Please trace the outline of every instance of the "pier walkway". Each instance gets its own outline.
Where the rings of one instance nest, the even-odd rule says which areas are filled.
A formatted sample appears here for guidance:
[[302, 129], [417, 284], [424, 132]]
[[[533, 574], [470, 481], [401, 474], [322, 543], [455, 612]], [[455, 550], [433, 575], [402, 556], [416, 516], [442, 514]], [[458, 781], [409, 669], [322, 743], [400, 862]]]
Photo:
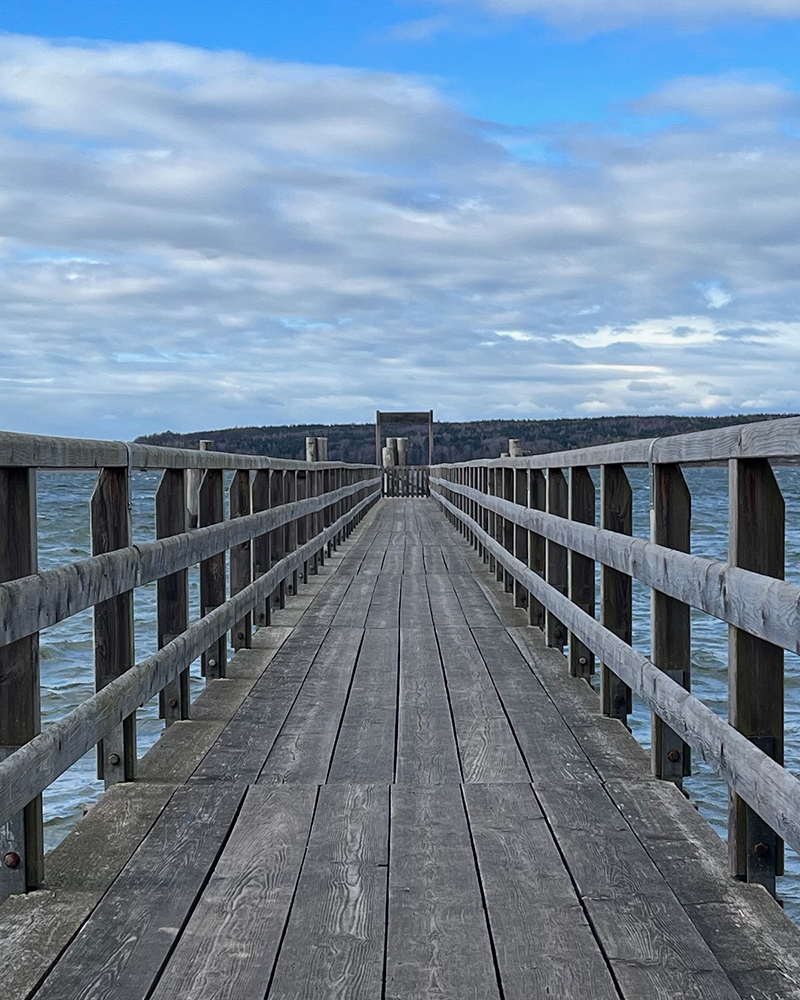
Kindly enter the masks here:
[[140, 765], [137, 782], [116, 784], [48, 860], [48, 889], [10, 898], [0, 912], [7, 972], [0, 996], [41, 1000], [174, 1000], [178, 998], [426, 1000], [661, 1000], [786, 1000], [800, 996], [800, 933], [761, 886], [730, 879], [724, 846], [674, 783], [650, 777], [650, 758], [619, 721], [600, 714], [597, 692], [565, 670], [564, 656], [545, 641], [432, 499], [383, 499], [370, 509], [351, 536], [229, 664], [226, 677], [211, 681], [187, 720], [174, 723]]

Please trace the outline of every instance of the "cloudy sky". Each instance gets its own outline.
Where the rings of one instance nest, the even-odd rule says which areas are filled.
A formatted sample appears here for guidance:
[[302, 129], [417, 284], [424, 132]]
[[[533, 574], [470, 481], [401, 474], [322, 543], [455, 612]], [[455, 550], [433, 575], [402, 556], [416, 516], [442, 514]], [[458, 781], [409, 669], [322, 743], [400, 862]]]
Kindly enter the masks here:
[[143, 0], [89, 4], [29, 0], [4, 14], [0, 39], [0, 429], [122, 438], [161, 429], [206, 429], [237, 424], [370, 420], [376, 408], [435, 409], [438, 419], [669, 412], [800, 411], [800, 0], [432, 0], [425, 2], [302, 0], [272, 3]]

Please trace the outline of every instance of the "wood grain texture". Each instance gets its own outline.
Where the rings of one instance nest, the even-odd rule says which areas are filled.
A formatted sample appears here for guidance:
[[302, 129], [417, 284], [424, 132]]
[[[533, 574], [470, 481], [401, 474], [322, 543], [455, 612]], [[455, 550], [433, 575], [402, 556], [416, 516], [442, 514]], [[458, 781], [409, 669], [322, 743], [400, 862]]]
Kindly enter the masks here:
[[399, 785], [392, 788], [392, 806], [386, 983], [386, 1000], [429, 1000], [434, 997], [450, 997], [462, 1000], [500, 1000], [470, 838], [459, 786], [453, 785], [434, 787]]
[[464, 791], [504, 996], [508, 1000], [574, 1000], [579, 997], [591, 997], [597, 1000], [617, 1000], [618, 996], [605, 959], [589, 925], [562, 858], [528, 784], [468, 785]]
[[[219, 553], [200, 562], [199, 573], [200, 597], [201, 614], [207, 613], [207, 609], [220, 606], [225, 602], [227, 594], [227, 562], [225, 553]], [[198, 523], [200, 527], [222, 522], [225, 516], [224, 505], [224, 485], [222, 472], [218, 470], [206, 470], [199, 488]], [[203, 654], [201, 663], [203, 674], [209, 679], [220, 678], [226, 676], [227, 659], [227, 635], [223, 635]]]
[[483, 659], [472, 635], [467, 628], [438, 628], [437, 633], [455, 727], [464, 782], [524, 782], [529, 780], [529, 774], [519, 751], [514, 735]]
[[[633, 503], [631, 486], [623, 467], [618, 465], [604, 465], [601, 469], [601, 528], [631, 537], [633, 528]], [[610, 567], [601, 565], [601, 623], [624, 641], [631, 644], [633, 619], [632, 602], [632, 578]], [[632, 708], [631, 690], [605, 664], [601, 664], [601, 701], [603, 714], [625, 721]]]
[[209, 881], [159, 981], [153, 1000], [172, 1000], [177, 997], [190, 997], [194, 1000], [238, 1000], [263, 998], [274, 964], [297, 881], [314, 812], [317, 789], [300, 785], [277, 787], [254, 787], [249, 789], [237, 821]]
[[217, 856], [237, 812], [244, 788], [229, 787], [222, 789], [198, 786], [179, 788], [151, 830], [37, 993], [44, 1000], [145, 1000], [190, 911]]
[[373, 1000], [381, 995], [383, 979], [389, 826], [389, 785], [323, 785], [294, 902], [268, 998], [276, 1000]]
[[366, 629], [358, 656], [355, 674], [344, 714], [327, 780], [331, 782], [354, 782], [359, 783], [382, 782], [390, 783], [394, 778], [399, 658], [399, 634], [397, 629]]
[[359, 650], [363, 637], [363, 629], [338, 628], [330, 630], [323, 641], [298, 695], [265, 762], [259, 777], [258, 782], [276, 782], [297, 781], [320, 785], [326, 781]]
[[400, 667], [399, 712], [396, 778], [397, 782], [432, 783], [460, 782], [461, 774], [444, 678], [435, 634], [432, 628], [400, 628]]

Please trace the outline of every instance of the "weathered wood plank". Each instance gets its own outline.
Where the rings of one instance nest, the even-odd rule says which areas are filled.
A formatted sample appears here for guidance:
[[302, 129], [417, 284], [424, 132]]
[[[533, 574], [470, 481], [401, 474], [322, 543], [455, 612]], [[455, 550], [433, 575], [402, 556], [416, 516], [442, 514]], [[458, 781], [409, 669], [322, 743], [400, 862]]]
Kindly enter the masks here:
[[296, 781], [322, 785], [326, 781], [359, 650], [363, 637], [363, 629], [336, 628], [330, 630], [323, 641], [312, 666], [258, 777], [258, 783]]
[[411, 628], [433, 627], [433, 620], [425, 577], [422, 573], [416, 574], [404, 574], [402, 578], [400, 605], [400, 627]]
[[[601, 623], [628, 644], [632, 644], [632, 582], [631, 577], [605, 565], [601, 565]], [[601, 528], [630, 536], [633, 529], [632, 490], [624, 468], [618, 465], [604, 465], [601, 469]], [[632, 709], [631, 690], [605, 664], [601, 664], [601, 701], [603, 714], [627, 723], [627, 717]]]
[[383, 980], [389, 825], [389, 786], [351, 784], [322, 787], [296, 895], [267, 1000], [372, 1000], [381, 996]]
[[215, 861], [239, 807], [244, 790], [242, 786], [225, 788], [195, 787], [179, 788], [149, 833], [38, 991], [40, 1000], [64, 1000], [68, 997], [116, 1000], [145, 1000], [149, 993]]
[[[566, 594], [568, 586], [568, 551], [566, 547], [548, 538], [546, 545], [546, 558], [545, 577], [548, 584], [562, 594]], [[546, 491], [547, 512], [552, 515], [566, 519], [569, 512], [568, 485], [563, 472], [560, 468], [547, 468]], [[567, 631], [565, 626], [554, 614], [550, 605], [545, 605], [545, 633], [548, 645], [562, 650], [567, 641]]]
[[442, 628], [437, 629], [439, 648], [445, 672], [464, 781], [469, 782], [527, 782], [530, 777], [520, 753], [512, 730], [484, 662], [473, 637], [467, 628]]
[[[135, 663], [134, 642], [133, 591], [96, 605], [94, 611], [95, 684], [98, 690], [131, 667]], [[130, 510], [130, 477], [128, 469], [103, 469], [99, 475], [90, 502], [91, 533], [93, 554], [99, 554], [130, 545], [132, 540]], [[129, 781], [135, 779], [137, 758], [136, 713], [127, 718], [98, 745], [98, 777], [104, 780], [106, 788], [119, 781]]]
[[[589, 615], [595, 616], [595, 565], [592, 560], [570, 549], [568, 556], [568, 590], [570, 599]], [[596, 515], [596, 493], [594, 483], [588, 469], [581, 467], [571, 467], [569, 474], [568, 492], [569, 496], [569, 519], [594, 526]], [[571, 676], [587, 678], [594, 673], [595, 665], [593, 652], [575, 636], [570, 634], [568, 638], [569, 650], [569, 671]]]
[[[158, 648], [162, 649], [188, 628], [188, 572], [183, 569], [160, 578], [157, 585]], [[164, 471], [155, 498], [156, 537], [160, 539], [185, 532], [187, 516], [185, 504], [185, 471], [169, 469]], [[176, 721], [190, 718], [190, 696], [188, 666], [176, 678], [169, 681], [159, 695], [159, 713], [168, 727]]]
[[376, 583], [377, 577], [360, 574], [355, 577], [344, 595], [332, 621], [332, 627], [358, 628], [364, 629]]
[[229, 839], [195, 909], [168, 962], [153, 996], [154, 1000], [172, 1000], [177, 997], [190, 997], [194, 1000], [263, 997], [275, 963], [303, 859], [315, 806], [316, 788], [299, 785], [250, 788]]
[[392, 788], [392, 806], [386, 978], [385, 1000], [430, 1000], [433, 996], [466, 1000], [500, 1000], [470, 837], [458, 785], [433, 787], [399, 785]]
[[600, 1000], [619, 1000], [614, 982], [576, 894], [569, 875], [529, 785], [467, 785], [464, 791], [504, 997], [510, 1000], [574, 1000], [582, 996]]
[[452, 577], [440, 574], [426, 574], [426, 582], [434, 625], [438, 628], [451, 628], [456, 627], [467, 628], [467, 622], [453, 584]]
[[396, 777], [397, 782], [433, 783], [460, 782], [461, 774], [449, 706], [435, 633], [432, 628], [404, 628], [400, 629], [400, 668], [399, 711]]
[[381, 575], [377, 578], [365, 625], [367, 629], [379, 628], [399, 629], [401, 577], [397, 576], [388, 576]]
[[399, 659], [399, 634], [396, 629], [366, 629], [358, 656], [356, 670], [327, 780], [331, 782], [392, 782], [394, 777]]

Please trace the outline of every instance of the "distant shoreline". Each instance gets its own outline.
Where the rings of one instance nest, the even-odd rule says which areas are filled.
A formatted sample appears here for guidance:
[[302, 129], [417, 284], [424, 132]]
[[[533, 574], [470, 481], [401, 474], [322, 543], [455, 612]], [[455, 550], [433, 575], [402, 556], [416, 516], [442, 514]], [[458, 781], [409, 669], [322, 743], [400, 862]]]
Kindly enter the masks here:
[[[668, 436], [796, 415], [797, 414], [760, 414], [723, 416], [629, 415], [529, 420], [493, 419], [459, 422], [436, 422], [435, 427], [435, 460], [440, 461], [465, 461], [499, 454], [507, 449], [509, 437], [520, 439], [524, 454], [540, 454], [580, 447], [590, 447], [631, 439]], [[279, 458], [304, 459], [306, 435], [328, 436], [330, 459], [357, 462], [373, 462], [375, 456], [374, 423], [318, 424], [320, 423], [229, 428], [181, 433], [168, 431], [137, 437], [137, 442], [172, 447], [197, 448], [200, 439], [212, 440], [217, 451], [268, 455]], [[411, 464], [424, 464], [427, 460], [427, 428], [410, 426], [401, 430], [409, 439]], [[392, 433], [392, 425], [384, 424], [384, 433]]]

